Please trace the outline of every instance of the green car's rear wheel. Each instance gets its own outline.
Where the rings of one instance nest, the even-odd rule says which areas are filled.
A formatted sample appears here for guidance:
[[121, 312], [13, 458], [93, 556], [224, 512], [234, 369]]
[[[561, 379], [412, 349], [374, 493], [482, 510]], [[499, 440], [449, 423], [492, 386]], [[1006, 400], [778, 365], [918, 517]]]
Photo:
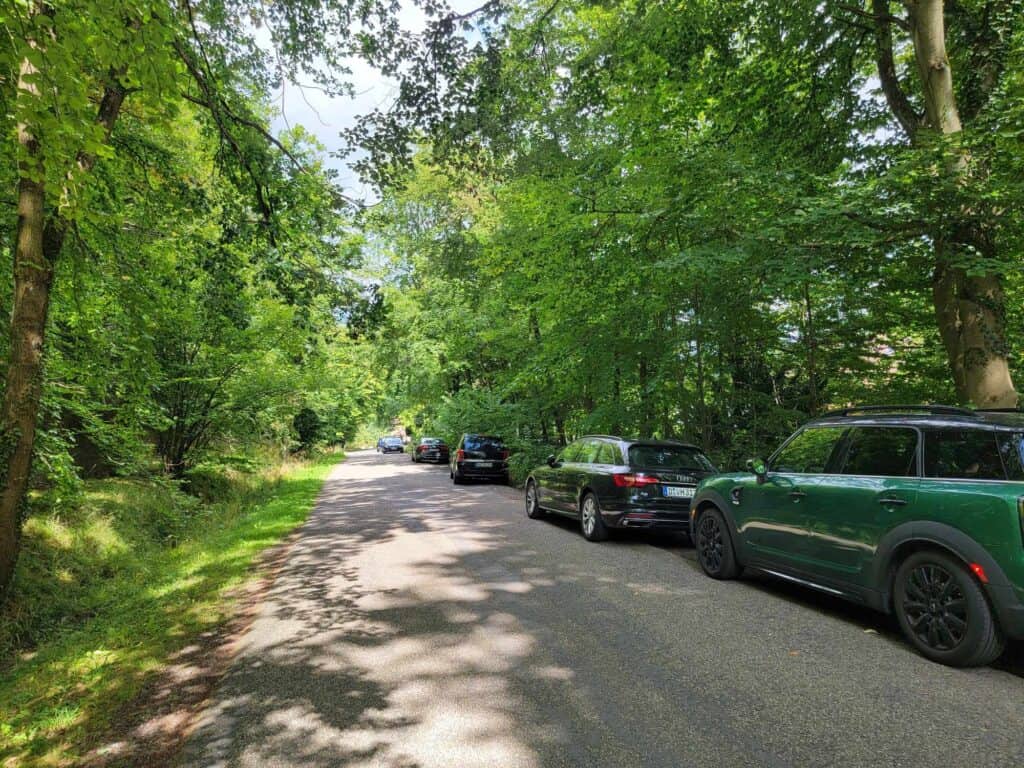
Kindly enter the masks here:
[[923, 655], [937, 662], [960, 667], [987, 665], [1002, 653], [1004, 641], [982, 588], [971, 573], [953, 557], [942, 552], [928, 550], [912, 554], [900, 566], [896, 573], [894, 587], [894, 610], [904, 635]]

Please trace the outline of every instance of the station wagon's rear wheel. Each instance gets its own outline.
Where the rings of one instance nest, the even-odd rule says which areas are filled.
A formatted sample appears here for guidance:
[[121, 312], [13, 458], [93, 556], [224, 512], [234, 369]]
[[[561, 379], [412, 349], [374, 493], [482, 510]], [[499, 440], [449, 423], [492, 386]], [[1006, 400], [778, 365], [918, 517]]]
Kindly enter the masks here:
[[595, 494], [587, 492], [582, 499], [580, 507], [580, 518], [581, 528], [584, 538], [592, 542], [598, 542], [606, 540], [610, 534], [602, 518], [599, 504]]
[[1002, 653], [1004, 642], [982, 588], [965, 567], [952, 557], [937, 551], [924, 551], [913, 554], [904, 561], [897, 571], [894, 588], [894, 610], [904, 634], [923, 655], [937, 662], [960, 667], [987, 665]]
[[525, 493], [525, 504], [527, 517], [534, 520], [544, 516], [544, 512], [539, 505], [538, 491], [534, 481], [531, 480], [527, 482]]
[[731, 579], [736, 577], [739, 571], [729, 531], [721, 512], [712, 506], [699, 517], [695, 542], [699, 564], [707, 575], [716, 579]]

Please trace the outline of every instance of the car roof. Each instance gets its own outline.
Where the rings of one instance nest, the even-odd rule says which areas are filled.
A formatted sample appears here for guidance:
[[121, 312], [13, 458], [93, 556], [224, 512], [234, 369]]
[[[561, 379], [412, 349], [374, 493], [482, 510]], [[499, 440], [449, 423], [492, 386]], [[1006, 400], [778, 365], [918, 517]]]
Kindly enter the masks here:
[[1024, 430], [1024, 412], [1016, 410], [974, 410], [945, 406], [881, 406], [866, 408], [853, 408], [827, 413], [808, 422], [806, 426], [843, 425], [908, 426], [938, 428], [973, 429], [986, 429], [1016, 431]]
[[582, 436], [578, 439], [598, 439], [615, 441], [629, 445], [638, 445], [656, 447], [682, 447], [700, 451], [699, 446], [681, 441], [666, 439], [652, 439], [624, 438], [620, 436], [596, 434]]

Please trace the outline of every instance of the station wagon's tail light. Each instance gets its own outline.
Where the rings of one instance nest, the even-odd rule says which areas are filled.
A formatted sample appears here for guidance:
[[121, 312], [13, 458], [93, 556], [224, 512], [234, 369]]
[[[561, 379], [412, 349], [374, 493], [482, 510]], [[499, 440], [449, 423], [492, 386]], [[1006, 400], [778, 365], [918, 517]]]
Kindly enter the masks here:
[[420, 445], [416, 448], [417, 452], [423, 452], [425, 451], [427, 446], [425, 445]]
[[617, 487], [639, 487], [657, 484], [661, 481], [657, 476], [640, 473], [635, 474], [627, 473], [616, 473], [612, 475], [612, 480]]
[[510, 451], [506, 450], [502, 450], [500, 456], [502, 460], [506, 460], [508, 459], [510, 455]]
[[456, 458], [457, 462], [462, 462], [465, 458], [465, 451], [462, 449], [458, 449], [456, 454]]

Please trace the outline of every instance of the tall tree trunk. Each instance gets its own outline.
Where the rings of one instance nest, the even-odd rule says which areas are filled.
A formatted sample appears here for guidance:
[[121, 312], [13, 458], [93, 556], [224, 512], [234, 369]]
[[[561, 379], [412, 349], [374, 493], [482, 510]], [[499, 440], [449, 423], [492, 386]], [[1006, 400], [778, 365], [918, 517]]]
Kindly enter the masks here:
[[3, 482], [0, 492], [0, 598], [5, 594], [12, 577], [19, 549], [22, 519], [30, 472], [41, 391], [45, 331], [54, 266], [47, 253], [46, 242], [54, 233], [45, 231], [45, 183], [22, 177], [18, 190], [18, 217], [14, 269], [14, 300], [11, 321], [11, 352], [6, 374], [5, 390], [0, 412], [0, 433], [3, 443], [0, 470]]
[[[62, 249], [68, 223], [58, 215], [47, 212], [45, 172], [40, 154], [40, 139], [33, 127], [22, 123], [18, 125], [18, 139], [24, 157], [19, 164], [18, 215], [13, 266], [14, 288], [10, 330], [10, 354], [0, 412], [0, 602], [5, 598], [11, 583], [19, 550], [22, 522], [30, 476], [42, 386], [46, 327], [55, 265]], [[126, 92], [117, 79], [120, 73], [113, 72], [100, 102], [97, 120], [108, 136], [120, 112]], [[17, 98], [38, 101], [41, 96], [35, 82], [36, 68], [27, 58], [20, 67]], [[87, 173], [95, 164], [95, 154], [82, 152], [76, 157], [77, 173]]]
[[[957, 266], [956, 250], [990, 243], [974, 223], [958, 227], [955, 238], [941, 231], [933, 235], [936, 260], [932, 289], [934, 307], [941, 338], [946, 350], [959, 399], [979, 407], [1017, 407], [1018, 396], [1011, 377], [1005, 340], [1005, 310], [1001, 276], [993, 273], [974, 276]], [[962, 126], [954, 90], [953, 77], [945, 46], [945, 18], [942, 0], [906, 0], [916, 63], [923, 90], [925, 111], [924, 128], [943, 135], [960, 134]], [[969, 183], [967, 154], [959, 153], [949, 164], [948, 172], [962, 177], [962, 183]]]
[[[30, 472], [41, 388], [43, 348], [53, 266], [46, 251], [45, 177], [37, 138], [28, 125], [18, 124], [18, 142], [24, 155], [19, 167], [16, 243], [13, 265], [14, 289], [10, 331], [11, 343], [3, 400], [0, 404], [0, 581], [0, 600], [4, 597], [11, 582], [20, 545], [21, 526]], [[18, 99], [38, 99], [39, 93], [34, 79], [39, 70], [26, 58], [19, 69]]]

